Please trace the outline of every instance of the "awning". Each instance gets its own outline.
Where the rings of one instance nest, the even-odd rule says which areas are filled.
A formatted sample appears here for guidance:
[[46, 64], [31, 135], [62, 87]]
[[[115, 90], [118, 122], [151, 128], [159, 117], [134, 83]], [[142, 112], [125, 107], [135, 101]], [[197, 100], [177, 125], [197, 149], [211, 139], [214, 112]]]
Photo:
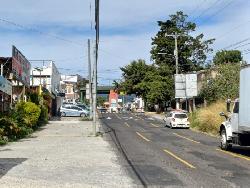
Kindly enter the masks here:
[[2, 76], [0, 76], [0, 90], [5, 93], [9, 95], [13, 94], [12, 93], [12, 83]]

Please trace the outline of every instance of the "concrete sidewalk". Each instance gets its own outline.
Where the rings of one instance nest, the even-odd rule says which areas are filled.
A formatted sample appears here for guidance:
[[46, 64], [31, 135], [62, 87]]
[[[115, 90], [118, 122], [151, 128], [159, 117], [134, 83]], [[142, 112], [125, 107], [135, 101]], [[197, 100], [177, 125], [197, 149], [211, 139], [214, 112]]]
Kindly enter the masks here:
[[102, 137], [90, 137], [91, 127], [91, 122], [81, 121], [53, 121], [35, 133], [29, 138], [20, 140], [19, 142], [14, 142], [0, 148], [0, 187], [3, 188], [7, 187], [14, 188], [21, 187], [26, 188], [33, 187], [82, 187], [138, 187], [130, 176], [125, 167], [120, 165], [119, 160], [114, 148]]

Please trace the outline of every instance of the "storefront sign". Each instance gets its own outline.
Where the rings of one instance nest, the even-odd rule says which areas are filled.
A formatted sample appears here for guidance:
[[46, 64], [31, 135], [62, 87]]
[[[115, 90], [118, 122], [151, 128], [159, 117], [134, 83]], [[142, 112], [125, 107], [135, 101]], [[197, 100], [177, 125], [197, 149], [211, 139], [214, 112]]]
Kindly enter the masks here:
[[20, 51], [14, 46], [12, 48], [12, 71], [16, 79], [26, 86], [29, 86], [30, 84], [30, 71], [31, 65], [30, 63]]
[[13, 94], [12, 93], [12, 86], [11, 82], [10, 82], [5, 78], [2, 76], [0, 76], [0, 91], [1, 91], [9, 95]]

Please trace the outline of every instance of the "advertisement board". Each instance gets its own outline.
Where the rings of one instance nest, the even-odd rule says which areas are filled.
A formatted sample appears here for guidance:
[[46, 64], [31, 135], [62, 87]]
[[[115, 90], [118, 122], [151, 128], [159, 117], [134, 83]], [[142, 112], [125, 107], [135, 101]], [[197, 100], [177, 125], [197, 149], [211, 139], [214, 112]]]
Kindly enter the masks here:
[[117, 107], [118, 103], [118, 95], [114, 90], [110, 90], [109, 98], [109, 102], [111, 107]]
[[30, 86], [30, 73], [31, 65], [30, 63], [20, 51], [14, 46], [12, 46], [12, 72], [15, 78], [19, 81], [26, 86]]
[[197, 96], [198, 91], [197, 84], [197, 74], [176, 74], [175, 77], [175, 98], [191, 98], [195, 96]]
[[175, 98], [186, 98], [186, 79], [185, 74], [176, 74], [175, 77]]
[[186, 74], [186, 96], [187, 98], [191, 98], [198, 95], [197, 79], [197, 75], [195, 74]]

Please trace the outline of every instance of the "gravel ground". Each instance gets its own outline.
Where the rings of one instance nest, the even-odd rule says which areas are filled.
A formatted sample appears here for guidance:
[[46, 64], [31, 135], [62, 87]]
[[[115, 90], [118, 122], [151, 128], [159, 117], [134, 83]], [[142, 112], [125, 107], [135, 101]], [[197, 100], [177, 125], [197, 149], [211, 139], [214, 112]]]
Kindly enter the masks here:
[[89, 136], [91, 132], [91, 122], [81, 121], [71, 121], [72, 119], [66, 119], [68, 120], [56, 121], [52, 121], [40, 130], [33, 134], [28, 138], [0, 147], [0, 188], [8, 187], [12, 188], [19, 187], [31, 188], [38, 187], [93, 187], [137, 187], [136, 184], [125, 169], [125, 167], [119, 164], [119, 159], [115, 148], [111, 147], [111, 145], [101, 137], [93, 137]]

